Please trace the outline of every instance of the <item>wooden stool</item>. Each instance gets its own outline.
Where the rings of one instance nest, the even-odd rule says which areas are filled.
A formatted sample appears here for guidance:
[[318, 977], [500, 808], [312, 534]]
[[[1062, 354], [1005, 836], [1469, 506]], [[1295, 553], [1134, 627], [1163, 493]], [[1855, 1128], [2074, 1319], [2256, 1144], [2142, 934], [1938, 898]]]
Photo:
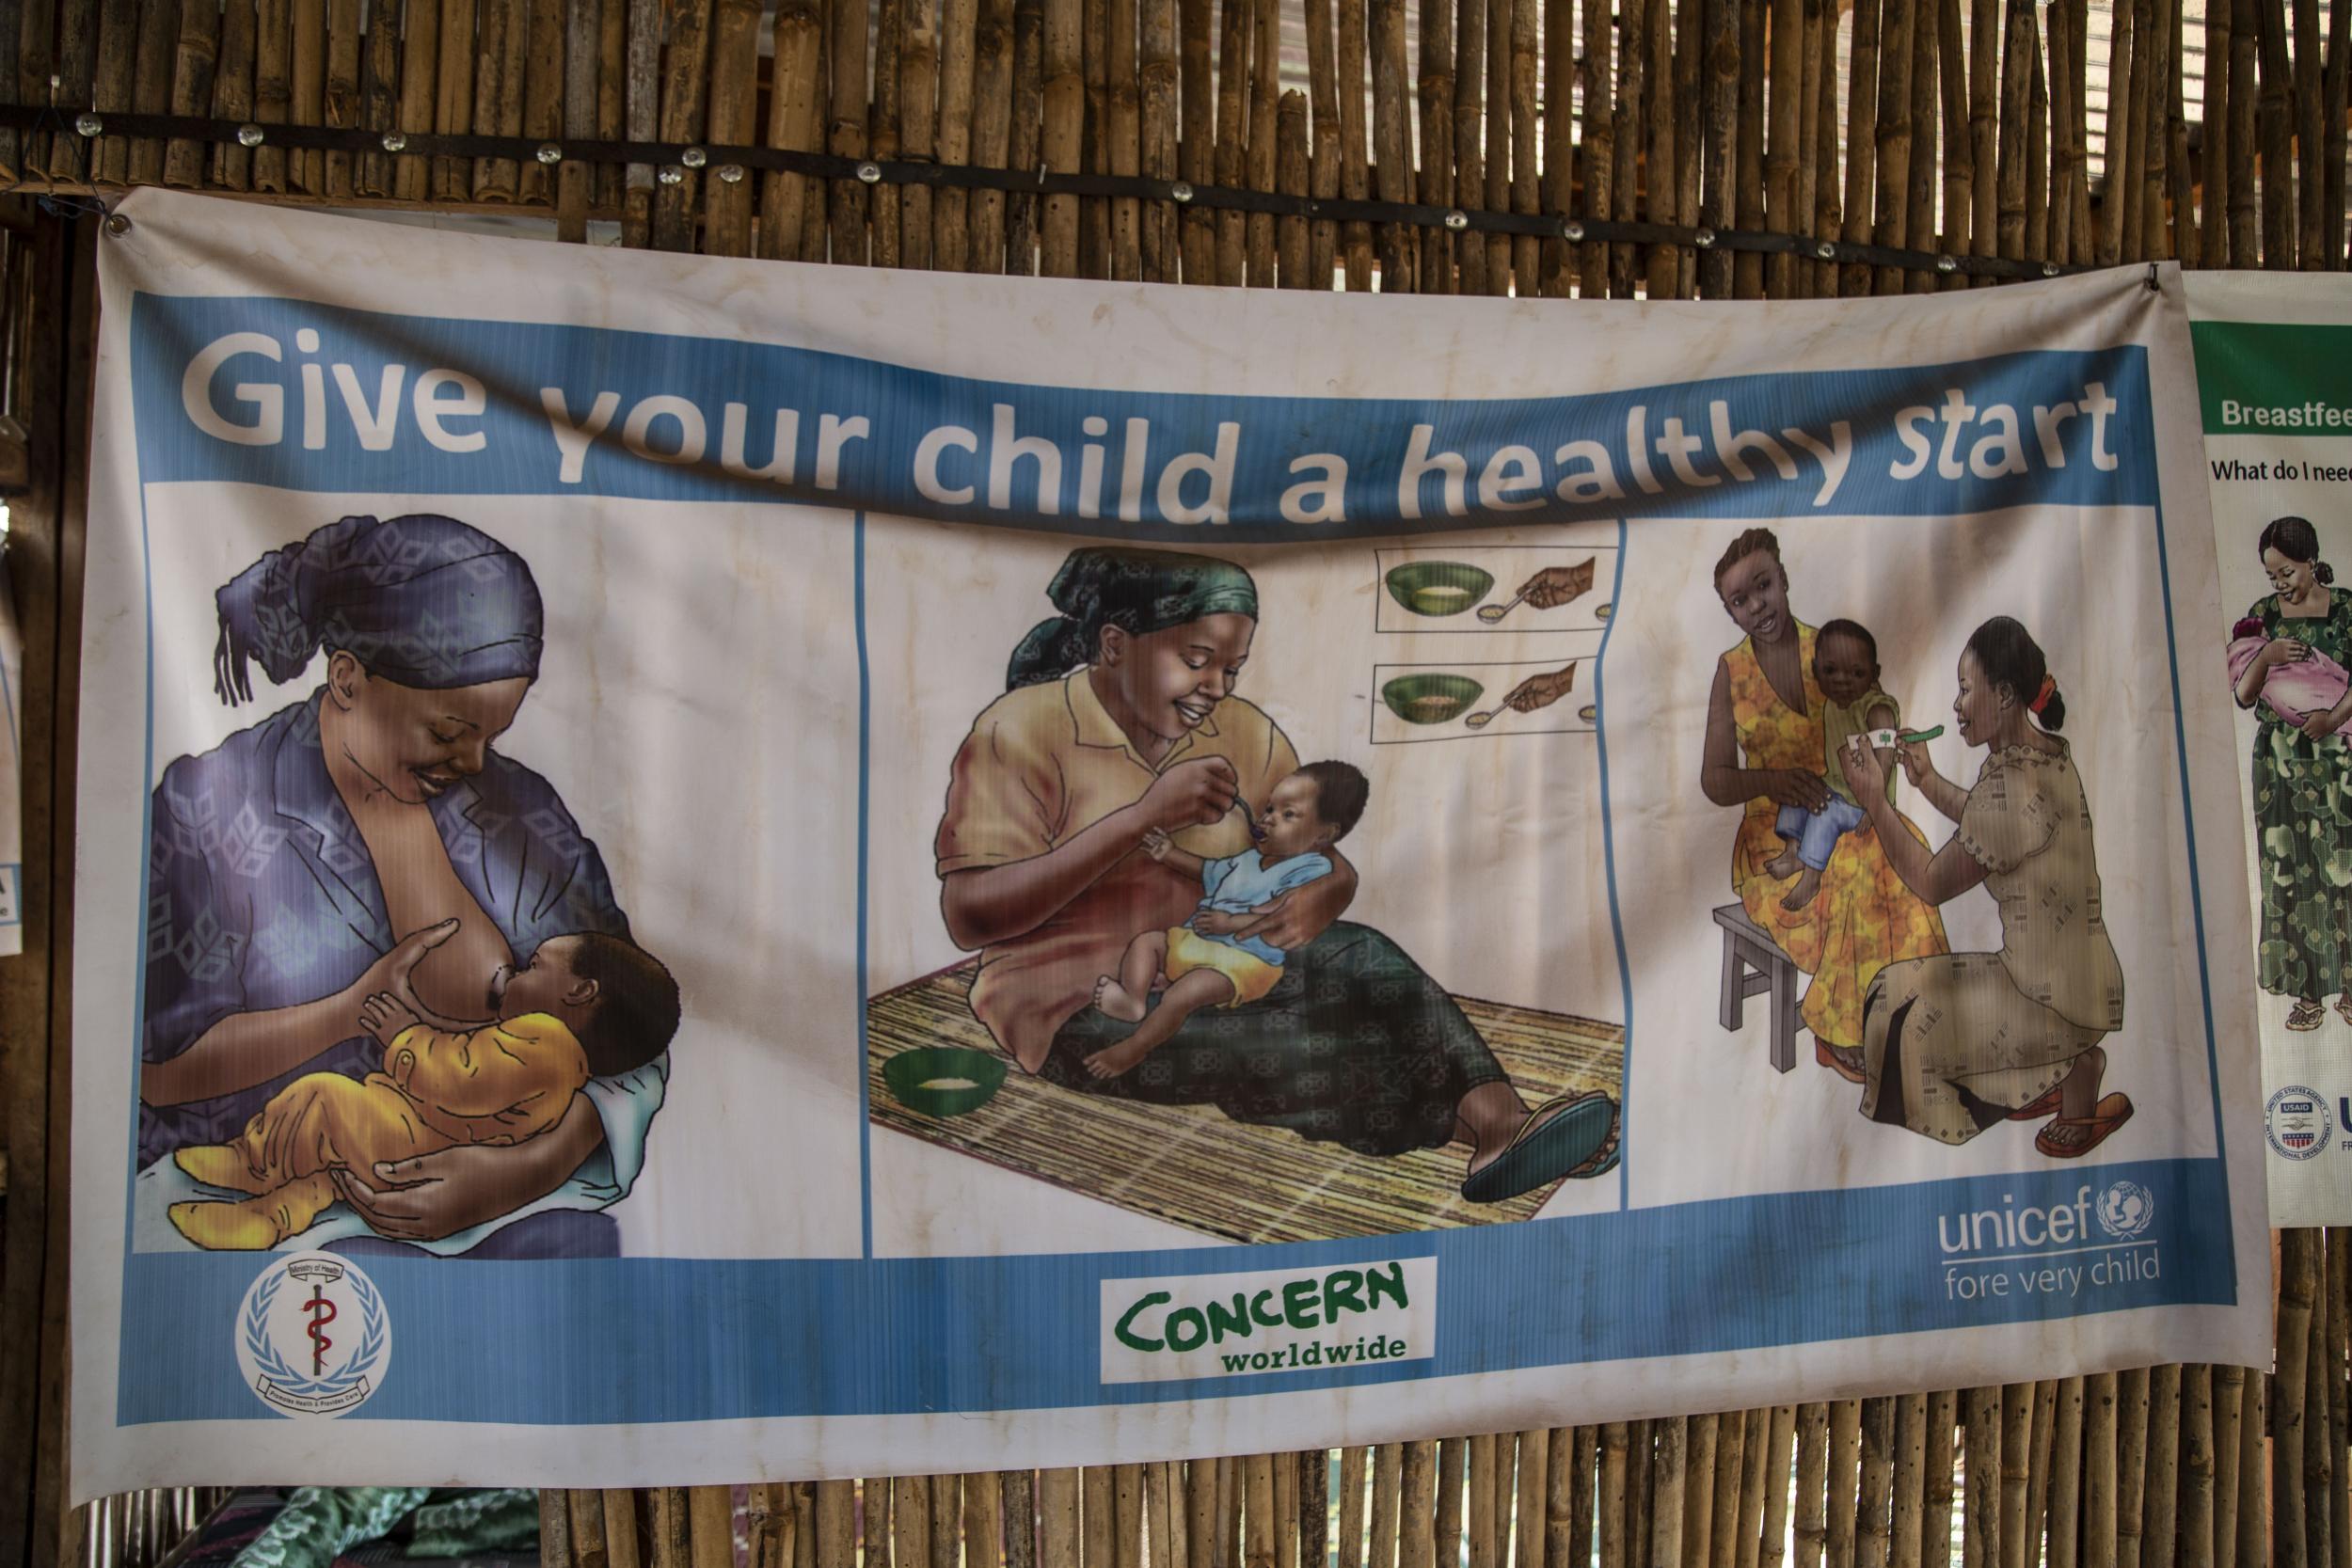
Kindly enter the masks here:
[[1742, 1028], [1745, 999], [1765, 990], [1772, 993], [1771, 1061], [1775, 1069], [1786, 1074], [1795, 1066], [1795, 1037], [1798, 1030], [1799, 974], [1797, 967], [1747, 915], [1741, 904], [1730, 904], [1713, 910], [1713, 919], [1725, 932], [1719, 1010], [1721, 1027], [1735, 1034]]

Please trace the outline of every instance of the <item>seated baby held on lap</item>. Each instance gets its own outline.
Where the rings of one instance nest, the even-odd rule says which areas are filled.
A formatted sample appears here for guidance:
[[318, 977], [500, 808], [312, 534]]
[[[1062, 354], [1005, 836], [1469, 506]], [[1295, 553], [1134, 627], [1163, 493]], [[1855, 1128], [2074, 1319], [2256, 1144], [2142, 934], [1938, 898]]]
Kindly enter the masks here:
[[[1858, 829], [1867, 820], [1836, 759], [1841, 749], [1859, 737], [1867, 741], [1874, 732], [1891, 732], [1900, 723], [1899, 707], [1881, 688], [1876, 641], [1867, 629], [1850, 620], [1832, 620], [1816, 632], [1814, 678], [1823, 697], [1822, 719], [1825, 802], [1816, 810], [1787, 804], [1780, 809], [1774, 831], [1788, 845], [1764, 869], [1775, 878], [1798, 877], [1780, 903], [1790, 911], [1804, 910], [1817, 895], [1837, 840]], [[1891, 748], [1875, 747], [1885, 768], [1891, 793], [1896, 757]]]
[[358, 1026], [385, 1048], [383, 1069], [359, 1080], [334, 1071], [306, 1074], [274, 1096], [233, 1143], [183, 1148], [173, 1157], [180, 1169], [206, 1185], [251, 1195], [241, 1200], [187, 1201], [169, 1205], [170, 1222], [197, 1246], [216, 1250], [268, 1249], [310, 1227], [339, 1196], [331, 1173], [339, 1169], [379, 1178], [378, 1166], [460, 1145], [516, 1145], [556, 1127], [589, 1079], [627, 1073], [652, 1061], [667, 1048], [680, 1020], [677, 984], [660, 960], [627, 940], [599, 933], [573, 933], [545, 940], [520, 970], [501, 966], [488, 985], [497, 1020], [469, 1031], [438, 1031], [388, 991], [371, 996], [359, 1011]]
[[[1130, 1070], [1203, 1007], [1236, 1007], [1262, 999], [1280, 978], [1287, 955], [1250, 931], [1274, 898], [1333, 872], [1332, 862], [1321, 852], [1343, 837], [1359, 821], [1368, 799], [1368, 782], [1359, 770], [1341, 761], [1306, 764], [1276, 784], [1249, 827], [1257, 847], [1232, 857], [1209, 862], [1177, 848], [1157, 828], [1147, 833], [1142, 846], [1153, 860], [1200, 882], [1205, 895], [1186, 925], [1138, 934], [1125, 949], [1119, 974], [1101, 976], [1093, 1000], [1102, 1013], [1140, 1026], [1123, 1041], [1087, 1058], [1087, 1070], [1102, 1079]], [[1168, 982], [1156, 1007], [1146, 1009], [1152, 985], [1164, 974]]]

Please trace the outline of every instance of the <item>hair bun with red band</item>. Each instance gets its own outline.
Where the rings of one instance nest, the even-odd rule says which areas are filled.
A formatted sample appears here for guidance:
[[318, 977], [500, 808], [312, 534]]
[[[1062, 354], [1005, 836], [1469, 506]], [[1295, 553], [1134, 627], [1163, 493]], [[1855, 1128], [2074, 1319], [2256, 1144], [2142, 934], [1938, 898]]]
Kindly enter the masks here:
[[2054, 676], [2045, 673], [2036, 695], [2029, 705], [2029, 712], [2038, 718], [2042, 715], [2058, 689]]

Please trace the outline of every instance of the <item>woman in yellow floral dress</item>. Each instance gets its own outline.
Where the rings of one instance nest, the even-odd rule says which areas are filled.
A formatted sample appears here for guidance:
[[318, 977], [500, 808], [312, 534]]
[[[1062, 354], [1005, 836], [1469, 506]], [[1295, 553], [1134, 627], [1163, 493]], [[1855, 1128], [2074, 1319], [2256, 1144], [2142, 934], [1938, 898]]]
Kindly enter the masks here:
[[[1813, 674], [1815, 630], [1791, 615], [1778, 542], [1770, 531], [1753, 528], [1738, 536], [1716, 568], [1716, 586], [1726, 610], [1747, 638], [1721, 657], [1711, 693], [1702, 771], [1703, 793], [1715, 804], [1745, 808], [1733, 848], [1732, 883], [1749, 918], [1812, 980], [1800, 1007], [1803, 1023], [1815, 1034], [1817, 1062], [1857, 1083], [1860, 1075], [1828, 1048], [1854, 1048], [1861, 1043], [1864, 993], [1881, 967], [1948, 951], [1940, 916], [1894, 874], [1874, 828], [1867, 823], [1840, 839], [1814, 899], [1793, 911], [1780, 902], [1796, 879], [1774, 877], [1766, 867], [1786, 847], [1774, 830], [1778, 811], [1787, 804], [1817, 811], [1828, 801], [1821, 695]], [[1916, 827], [1899, 817], [1912, 836], [1925, 843]]]

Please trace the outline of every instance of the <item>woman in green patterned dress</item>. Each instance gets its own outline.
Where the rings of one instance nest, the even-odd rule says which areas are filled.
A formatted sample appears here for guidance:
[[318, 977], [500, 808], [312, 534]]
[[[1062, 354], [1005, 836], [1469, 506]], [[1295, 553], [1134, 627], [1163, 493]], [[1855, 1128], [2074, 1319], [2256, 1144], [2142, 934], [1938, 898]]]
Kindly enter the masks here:
[[2323, 998], [2335, 994], [2338, 1013], [2352, 1024], [2352, 749], [2334, 733], [2352, 714], [2352, 694], [2331, 711], [2312, 714], [2296, 726], [2257, 702], [2271, 670], [2321, 654], [2352, 667], [2352, 594], [2332, 590], [2333, 570], [2320, 559], [2315, 529], [2300, 516], [2282, 516], [2265, 528], [2257, 546], [2274, 592], [2249, 610], [2270, 641], [2236, 683], [2235, 701], [2255, 712], [2258, 727], [2252, 756], [2253, 811], [2260, 847], [2262, 905], [2259, 975], [2263, 990], [2294, 998], [2285, 1027], [2312, 1031], [2324, 1021]]

